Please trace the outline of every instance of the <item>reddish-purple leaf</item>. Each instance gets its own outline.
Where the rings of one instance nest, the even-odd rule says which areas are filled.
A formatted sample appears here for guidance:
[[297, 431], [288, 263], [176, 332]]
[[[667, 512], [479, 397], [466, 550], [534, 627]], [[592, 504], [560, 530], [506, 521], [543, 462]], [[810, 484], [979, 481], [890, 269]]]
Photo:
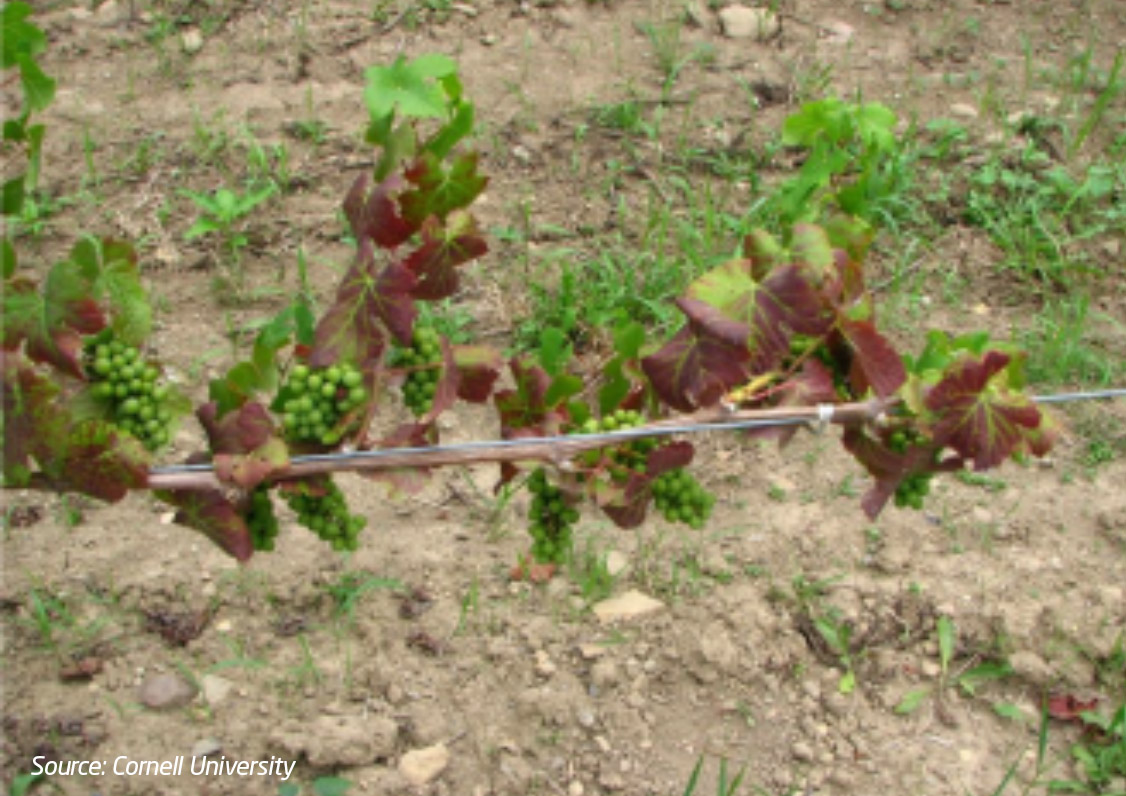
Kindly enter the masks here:
[[341, 361], [353, 362], [363, 370], [371, 369], [382, 354], [386, 344], [385, 327], [404, 345], [409, 345], [417, 311], [411, 298], [416, 281], [414, 274], [402, 264], [392, 263], [377, 273], [371, 241], [361, 241], [356, 261], [340, 283], [334, 303], [318, 324], [309, 361], [313, 367], [325, 367]]
[[960, 469], [963, 464], [959, 457], [936, 462], [936, 453], [943, 448], [939, 444], [917, 445], [909, 447], [904, 454], [892, 450], [885, 442], [873, 437], [862, 426], [847, 426], [843, 435], [843, 445], [875, 479], [875, 485], [863, 496], [861, 504], [868, 517], [874, 520], [893, 496], [901, 482], [914, 475]]
[[595, 495], [601, 509], [618, 527], [625, 529], [634, 528], [643, 523], [652, 497], [651, 486], [653, 480], [666, 472], [689, 465], [694, 457], [694, 446], [690, 443], [682, 441], [663, 445], [651, 451], [647, 458], [645, 473], [631, 472], [625, 485], [596, 482]]
[[459, 280], [456, 267], [485, 254], [488, 249], [486, 242], [480, 235], [473, 217], [465, 211], [456, 211], [451, 213], [444, 223], [435, 216], [428, 218], [421, 228], [422, 241], [418, 248], [403, 262], [416, 276], [418, 281], [413, 291], [413, 297], [423, 300], [438, 300], [453, 295], [458, 288]]
[[653, 478], [657, 477], [669, 471], [689, 466], [693, 460], [695, 451], [693, 444], [686, 441], [677, 441], [661, 445], [649, 453], [646, 460], [646, 474]]
[[507, 438], [526, 436], [544, 436], [558, 433], [566, 416], [565, 410], [545, 404], [545, 398], [552, 380], [545, 371], [534, 365], [528, 366], [521, 359], [513, 358], [508, 364], [517, 386], [515, 390], [502, 390], [494, 394], [494, 402], [500, 416], [502, 437]]
[[807, 223], [797, 223], [792, 230], [791, 255], [792, 262], [802, 268], [818, 285], [833, 270], [835, 263], [835, 255], [827, 233], [821, 226]]
[[57, 384], [39, 373], [22, 355], [0, 351], [3, 379], [1, 384], [3, 403], [3, 471], [10, 476], [19, 471], [29, 473], [32, 465], [31, 460], [38, 446], [46, 445], [57, 449], [61, 447], [65, 438], [67, 420], [64, 413], [57, 411], [55, 402], [60, 391]]
[[397, 205], [392, 195], [402, 187], [402, 178], [395, 175], [369, 189], [367, 175], [361, 175], [355, 182], [346, 197], [343, 206], [353, 234], [357, 241], [369, 239], [382, 248], [393, 249], [408, 240], [419, 227], [409, 223], [400, 216]]
[[942, 379], [930, 390], [925, 399], [925, 406], [934, 414], [932, 435], [938, 444], [950, 446], [963, 457], [974, 462], [975, 469], [982, 470], [997, 466], [1013, 454], [1026, 451], [1043, 451], [1050, 443], [1041, 430], [1042, 416], [1040, 410], [1024, 395], [1010, 392], [1000, 376], [1009, 365], [1010, 356], [998, 351], [988, 351], [980, 358], [968, 355], [951, 363]]
[[155, 492], [158, 498], [176, 507], [175, 522], [199, 530], [224, 551], [240, 561], [247, 561], [253, 553], [253, 546], [249, 530], [243, 517], [237, 507], [218, 490], [171, 490]]
[[219, 418], [217, 404], [213, 402], [201, 405], [197, 411], [197, 417], [208, 435], [211, 451], [217, 454], [247, 454], [263, 446], [273, 437], [275, 429], [274, 421], [268, 410], [258, 402], [247, 403]]
[[743, 244], [743, 253], [750, 263], [750, 271], [753, 279], [757, 282], [765, 278], [773, 268], [786, 262], [787, 256], [786, 250], [776, 238], [768, 232], [759, 228], [754, 228], [745, 238]]
[[690, 323], [665, 344], [658, 352], [642, 359], [642, 368], [657, 394], [670, 406], [682, 412], [692, 412], [698, 408], [713, 405], [730, 389], [747, 381], [750, 372], [746, 365], [749, 355], [745, 345], [728, 342], [712, 336]]
[[458, 390], [458, 398], [473, 403], [483, 403], [489, 399], [503, 363], [500, 352], [490, 347], [484, 346], [456, 345], [452, 347], [454, 363], [460, 374]]
[[5, 284], [3, 302], [2, 348], [15, 351], [26, 339], [28, 356], [34, 361], [47, 363], [76, 378], [85, 379], [81, 363], [81, 334], [93, 333], [104, 327], [104, 317], [92, 295], [93, 286], [78, 271], [77, 267], [65, 261], [53, 266], [43, 293], [29, 280], [19, 277]]
[[906, 379], [906, 372], [901, 357], [891, 344], [870, 321], [858, 321], [842, 318], [838, 325], [840, 333], [853, 353], [849, 377], [855, 395], [864, 395], [870, 387], [878, 397], [885, 398], [895, 393]]
[[419, 227], [431, 216], [443, 219], [454, 210], [466, 208], [479, 196], [489, 181], [477, 173], [477, 153], [464, 153], [451, 157], [448, 171], [440, 159], [431, 152], [424, 152], [406, 172], [406, 177], [415, 187], [399, 196], [403, 219]]
[[111, 502], [123, 499], [130, 489], [143, 489], [148, 483], [148, 467], [150, 458], [140, 443], [132, 436], [119, 431], [106, 422], [98, 420], [84, 420], [69, 428], [65, 449], [40, 451], [37, 455], [42, 469], [59, 487]]
[[[808, 406], [825, 403], [836, 403], [838, 398], [832, 374], [823, 363], [815, 359], [808, 359], [803, 362], [801, 371], [792, 376], [776, 391], [773, 406]], [[780, 446], [787, 445], [800, 430], [801, 426], [779, 426], [753, 429], [748, 432], [748, 436], [758, 439], [770, 439], [777, 440]]]
[[1088, 700], [1083, 700], [1071, 694], [1064, 694], [1053, 694], [1048, 697], [1047, 706], [1047, 712], [1050, 717], [1059, 721], [1070, 722], [1081, 722], [1083, 713], [1097, 710], [1099, 700], [1095, 698]]
[[234, 484], [245, 489], [251, 489], [260, 483], [287, 470], [289, 465], [289, 451], [284, 441], [276, 437], [272, 437], [265, 443], [249, 453], [236, 455], [221, 453], [215, 455], [214, 462], [215, 473], [222, 482]]

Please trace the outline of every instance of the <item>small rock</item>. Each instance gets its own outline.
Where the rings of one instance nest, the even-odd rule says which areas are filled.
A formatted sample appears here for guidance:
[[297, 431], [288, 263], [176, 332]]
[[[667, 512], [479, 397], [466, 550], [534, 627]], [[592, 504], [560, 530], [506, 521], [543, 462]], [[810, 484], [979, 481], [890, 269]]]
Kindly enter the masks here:
[[938, 677], [941, 672], [941, 667], [935, 660], [927, 659], [920, 664], [920, 671], [923, 676], [928, 679], [933, 679]]
[[537, 650], [535, 654], [535, 663], [534, 668], [536, 673], [540, 676], [546, 678], [550, 678], [557, 670], [555, 665], [551, 660], [547, 653], [543, 650]]
[[847, 23], [837, 20], [832, 20], [825, 23], [822, 27], [826, 43], [837, 45], [841, 45], [849, 43], [853, 38], [855, 34], [855, 28]]
[[752, 38], [760, 42], [768, 41], [780, 32], [781, 26], [779, 16], [768, 9], [762, 8], [748, 8], [739, 4], [720, 9], [719, 16], [723, 32], [727, 37], [736, 39], [745, 38]]
[[629, 620], [652, 614], [661, 610], [665, 607], [664, 603], [635, 590], [631, 590], [619, 596], [602, 601], [594, 605], [592, 609], [599, 621], [606, 624], [621, 620]]
[[471, 18], [478, 16], [479, 10], [470, 4], [455, 2], [450, 5], [451, 9]]
[[580, 726], [586, 729], [591, 729], [596, 726], [597, 720], [593, 711], [588, 708], [580, 708], [576, 713], [576, 719]]
[[791, 753], [796, 761], [808, 763], [814, 761], [814, 753], [810, 745], [802, 741], [798, 741], [793, 744], [791, 748]]
[[120, 4], [115, 0], [110, 0], [99, 6], [94, 13], [95, 22], [100, 26], [107, 27], [114, 27], [124, 18], [123, 10]]
[[617, 665], [613, 660], [608, 659], [604, 659], [596, 662], [591, 668], [591, 681], [593, 685], [601, 689], [609, 688], [615, 684], [619, 678], [619, 673]]
[[628, 560], [624, 554], [616, 550], [612, 550], [607, 555], [605, 563], [607, 573], [612, 577], [616, 577], [624, 572], [628, 567]]
[[196, 28], [188, 28], [181, 34], [181, 46], [184, 52], [189, 55], [193, 55], [199, 52], [203, 48], [204, 40], [201, 32]]
[[151, 675], [144, 680], [138, 690], [138, 699], [149, 708], [158, 710], [182, 707], [190, 702], [196, 695], [197, 691], [196, 687], [178, 675], [168, 673]]
[[223, 702], [227, 697], [233, 687], [233, 683], [221, 677], [214, 675], [205, 675], [200, 682], [201, 687], [204, 698], [208, 705], [214, 707]]
[[486, 46], [491, 46], [495, 44], [498, 39], [496, 35], [491, 33], [488, 33], [481, 37], [481, 43]]
[[1009, 662], [1015, 674], [1031, 683], [1039, 685], [1049, 683], [1053, 678], [1052, 668], [1038, 655], [1031, 651], [1023, 650], [1015, 653], [1010, 656]]
[[437, 745], [409, 751], [401, 758], [398, 768], [401, 775], [412, 787], [422, 787], [435, 779], [446, 769], [450, 761], [450, 753], [444, 744]]
[[575, 780], [568, 784], [568, 796], [584, 796], [585, 789], [581, 781]]
[[579, 644], [578, 650], [581, 657], [585, 660], [596, 660], [605, 656], [607, 649], [604, 645], [589, 643]]
[[202, 758], [218, 754], [222, 749], [222, 745], [219, 740], [212, 738], [205, 738], [195, 743], [192, 748], [191, 755], [194, 758]]
[[976, 119], [979, 115], [978, 109], [966, 103], [953, 103], [949, 109], [950, 113], [956, 117], [968, 119]]
[[532, 161], [532, 155], [529, 149], [525, 146], [521, 144], [517, 144], [512, 147], [511, 153], [514, 159], [522, 164], [527, 165]]

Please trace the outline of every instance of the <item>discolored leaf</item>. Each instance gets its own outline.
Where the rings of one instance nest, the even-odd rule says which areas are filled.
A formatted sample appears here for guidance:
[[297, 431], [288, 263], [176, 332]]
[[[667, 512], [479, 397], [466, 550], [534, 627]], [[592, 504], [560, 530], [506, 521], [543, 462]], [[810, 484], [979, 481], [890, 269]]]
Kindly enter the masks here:
[[459, 370], [458, 397], [463, 400], [475, 403], [483, 403], [489, 399], [503, 363], [500, 352], [487, 346], [453, 345], [452, 350], [454, 366]]
[[936, 444], [913, 445], [904, 453], [896, 452], [882, 441], [871, 436], [866, 429], [860, 426], [847, 426], [844, 432], [842, 441], [845, 447], [875, 479], [875, 484], [862, 498], [861, 504], [868, 517], [874, 520], [893, 496], [901, 482], [914, 475], [960, 469], [963, 463], [960, 458], [951, 458], [936, 462], [936, 454], [941, 451], [943, 446]]
[[566, 409], [545, 402], [551, 379], [540, 367], [527, 365], [524, 361], [514, 358], [508, 363], [516, 384], [516, 390], [501, 390], [494, 394], [494, 401], [501, 419], [502, 437], [551, 435], [558, 432], [566, 415]]
[[262, 404], [255, 402], [246, 403], [237, 409], [220, 416], [217, 404], [211, 402], [198, 407], [197, 416], [209, 438], [210, 450], [216, 454], [242, 455], [250, 453], [262, 447], [274, 436], [275, 429], [274, 421], [268, 410]]
[[217, 490], [162, 490], [153, 493], [161, 500], [177, 508], [175, 522], [200, 531], [225, 552], [240, 561], [248, 561], [253, 552], [251, 534], [242, 515], [236, 506]]
[[1049, 716], [1059, 721], [1070, 722], [1081, 722], [1083, 713], [1097, 710], [1099, 700], [1095, 698], [1088, 700], [1083, 700], [1073, 695], [1074, 694], [1054, 694], [1048, 697], [1047, 704], [1047, 711]]
[[289, 451], [284, 441], [276, 437], [271, 437], [265, 443], [246, 454], [219, 453], [214, 456], [214, 467], [217, 478], [226, 483], [231, 483], [244, 489], [251, 489], [269, 478], [274, 477], [287, 470], [289, 465]]
[[407, 241], [419, 227], [406, 222], [401, 216], [392, 194], [402, 188], [402, 177], [393, 176], [369, 189], [367, 175], [360, 175], [346, 196], [343, 207], [354, 237], [359, 241], [367, 238], [382, 248], [394, 248]]
[[424, 222], [421, 229], [421, 244], [403, 263], [416, 275], [417, 283], [413, 291], [413, 297], [423, 300], [438, 300], [453, 295], [458, 288], [459, 280], [456, 267], [484, 255], [488, 249], [486, 242], [480, 235], [473, 217], [465, 211], [453, 211], [444, 223], [433, 215]]
[[746, 381], [749, 375], [747, 364], [749, 353], [744, 343], [716, 337], [708, 331], [691, 322], [658, 351], [642, 360], [642, 368], [660, 398], [678, 411], [687, 412], [715, 404], [731, 388]]
[[963, 457], [974, 462], [975, 469], [982, 470], [997, 466], [1010, 456], [1018, 453], [1047, 451], [1052, 441], [1041, 427], [1043, 418], [1041, 412], [1025, 395], [1009, 391], [1004, 374], [1011, 360], [1009, 355], [996, 351], [988, 351], [981, 357], [966, 355], [953, 362], [944, 376], [926, 396], [925, 405], [933, 414], [933, 436], [937, 444], [950, 446]]
[[[416, 495], [429, 484], [432, 474], [432, 468], [424, 467], [402, 467], [367, 471], [363, 472], [364, 478], [389, 485], [391, 497]], [[381, 450], [406, 447], [427, 447], [434, 444], [436, 429], [432, 423], [419, 422], [402, 424], [389, 436], [380, 441], [378, 446]]]
[[452, 211], [468, 207], [483, 191], [489, 181], [477, 172], [478, 157], [476, 153], [463, 153], [452, 158], [448, 170], [433, 153], [423, 152], [406, 172], [406, 179], [416, 187], [400, 195], [400, 204], [403, 217], [410, 223], [420, 226], [432, 215], [443, 221]]
[[870, 387], [879, 398], [885, 398], [895, 393], [906, 380], [906, 372], [901, 357], [888, 340], [879, 332], [871, 321], [858, 321], [842, 318], [837, 326], [852, 353], [849, 381], [856, 396], [863, 396]]
[[124, 498], [130, 489], [143, 489], [148, 481], [149, 456], [141, 444], [133, 437], [102, 421], [86, 420], [74, 424], [68, 429], [65, 448], [39, 451], [37, 457], [44, 472], [59, 487], [114, 503]]
[[136, 251], [128, 242], [87, 237], [78, 242], [71, 250], [70, 257], [90, 285], [91, 295], [98, 302], [105, 300], [111, 314], [110, 325], [118, 339], [129, 345], [140, 346], [148, 336], [152, 325], [152, 311], [146, 292], [141, 283]]

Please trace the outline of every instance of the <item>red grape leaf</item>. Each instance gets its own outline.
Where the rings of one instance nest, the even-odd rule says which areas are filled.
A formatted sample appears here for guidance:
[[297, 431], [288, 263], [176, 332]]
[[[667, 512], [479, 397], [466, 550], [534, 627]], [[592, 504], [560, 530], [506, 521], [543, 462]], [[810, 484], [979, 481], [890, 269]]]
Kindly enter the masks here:
[[[730, 389], [748, 380], [747, 362], [749, 355], [745, 344], [746, 334], [736, 334], [737, 342], [717, 337], [690, 321], [689, 325], [682, 329], [658, 351], [642, 360], [642, 369], [656, 392], [664, 402], [681, 412], [691, 412], [700, 407], [714, 404]], [[741, 326], [728, 321], [731, 326]]]
[[263, 446], [274, 436], [275, 428], [273, 419], [267, 409], [258, 402], [247, 403], [219, 418], [217, 404], [213, 402], [200, 406], [196, 414], [209, 439], [210, 449], [216, 454], [247, 454]]
[[289, 463], [289, 451], [284, 441], [276, 437], [271, 437], [265, 443], [249, 453], [236, 455], [225, 453], [217, 453], [214, 458], [214, 467], [216, 475], [222, 482], [234, 484], [245, 489], [251, 489], [263, 481], [288, 469]]
[[441, 413], [456, 403], [459, 391], [460, 371], [456, 365], [452, 348], [446, 338], [442, 335], [440, 342], [443, 358], [439, 380], [436, 386], [430, 409], [421, 420], [424, 424], [431, 425]]
[[828, 330], [832, 321], [825, 311], [820, 296], [797, 265], [777, 266], [761, 281], [755, 281], [748, 260], [732, 260], [708, 272], [689, 285], [685, 298], [713, 307], [715, 314], [709, 316], [700, 312], [688, 313], [683, 299], [677, 302], [684, 311], [715, 334], [723, 338], [725, 333], [715, 326], [714, 319], [722, 317], [747, 327], [746, 347], [750, 348], [753, 372], [764, 372], [776, 367], [789, 350], [789, 338], [794, 333], [817, 336]]
[[1038, 454], [1051, 446], [1051, 437], [1042, 426], [1043, 415], [1027, 396], [1009, 391], [1000, 376], [1010, 364], [1010, 355], [992, 349], [979, 358], [972, 355], [965, 356], [951, 363], [942, 379], [930, 390], [925, 399], [925, 406], [934, 414], [932, 435], [936, 443], [950, 446], [963, 457], [974, 462], [975, 469], [982, 470], [997, 466], [1011, 455], [1028, 450]]
[[386, 341], [384, 326], [404, 345], [409, 345], [417, 310], [411, 298], [416, 282], [416, 276], [401, 263], [388, 264], [377, 276], [373, 250], [370, 241], [360, 241], [357, 259], [340, 283], [334, 303], [318, 323], [309, 362], [314, 367], [325, 367], [344, 360], [355, 363], [365, 371], [382, 356]]
[[873, 323], [867, 320], [859, 321], [841, 317], [838, 326], [841, 335], [852, 351], [849, 381], [856, 395], [864, 395], [870, 387], [880, 399], [895, 393], [906, 379], [906, 372], [900, 355], [886, 338], [878, 331]]
[[787, 259], [787, 251], [775, 237], [765, 230], [756, 227], [745, 238], [743, 244], [743, 254], [749, 261], [752, 278], [756, 281], [760, 281], [765, 278], [774, 267], [784, 264]]
[[650, 486], [654, 479], [666, 472], [689, 465], [694, 457], [694, 446], [684, 440], [663, 445], [650, 452], [646, 461], [646, 469], [644, 473], [631, 472], [625, 486], [595, 482], [596, 499], [605, 515], [619, 527], [625, 529], [636, 528], [644, 522], [652, 495]]
[[59, 487], [111, 502], [123, 499], [130, 489], [141, 489], [147, 485], [149, 457], [142, 445], [133, 436], [117, 430], [110, 424], [97, 420], [85, 420], [72, 425], [68, 431], [65, 447], [38, 454], [42, 469]]
[[254, 552], [250, 532], [242, 515], [236, 506], [217, 490], [162, 490], [154, 493], [158, 498], [176, 507], [175, 522], [200, 531], [225, 552], [240, 561], [247, 561]]
[[543, 369], [534, 365], [528, 366], [520, 359], [514, 358], [508, 363], [516, 384], [516, 390], [501, 390], [494, 394], [494, 402], [501, 420], [502, 437], [507, 439], [518, 436], [544, 436], [558, 433], [563, 421], [566, 417], [566, 412], [544, 402], [552, 380]]
[[484, 403], [492, 394], [493, 386], [499, 376], [502, 360], [500, 352], [487, 346], [455, 345], [452, 349], [454, 363], [460, 374], [458, 385], [458, 396], [463, 400], [475, 403]]
[[443, 219], [454, 210], [468, 207], [486, 187], [488, 180], [477, 173], [477, 153], [463, 153], [453, 157], [448, 172], [438, 157], [430, 152], [424, 152], [407, 171], [405, 177], [416, 187], [400, 195], [400, 204], [403, 218], [410, 223], [420, 227], [431, 215]]
[[[775, 406], [808, 406], [825, 403], [836, 403], [838, 398], [832, 374], [823, 363], [815, 359], [808, 359], [803, 362], [801, 371], [788, 379], [777, 389]], [[790, 425], [751, 429], [747, 432], [748, 436], [758, 439], [776, 439], [781, 447], [788, 444], [803, 426]]]
[[793, 263], [804, 268], [805, 273], [813, 277], [815, 282], [819, 284], [833, 269], [836, 261], [833, 247], [825, 230], [816, 224], [800, 223], [794, 225], [791, 249], [791, 259]]
[[30, 473], [32, 457], [45, 446], [48, 451], [63, 447], [68, 422], [65, 415], [57, 410], [55, 402], [60, 391], [56, 383], [42, 375], [21, 355], [0, 351], [3, 379], [1, 384], [3, 403], [3, 464], [5, 475], [10, 478], [19, 472]]
[[453, 295], [458, 288], [459, 280], [456, 267], [484, 255], [488, 249], [486, 242], [480, 235], [472, 215], [463, 211], [453, 211], [444, 223], [435, 216], [429, 217], [423, 224], [421, 231], [422, 240], [420, 246], [403, 262], [419, 279], [412, 293], [415, 298], [423, 300], [438, 300]]
[[399, 215], [398, 208], [391, 194], [402, 186], [402, 177], [393, 176], [369, 190], [367, 175], [361, 175], [355, 182], [345, 198], [343, 208], [357, 242], [368, 238], [380, 247], [392, 249], [407, 241], [418, 228], [417, 224], [411, 225]]
[[905, 453], [896, 452], [882, 441], [873, 437], [861, 426], [846, 426], [842, 441], [844, 446], [875, 479], [875, 484], [862, 498], [861, 504], [869, 519], [874, 520], [893, 496], [901, 483], [912, 475], [961, 469], [964, 461], [956, 456], [936, 463], [935, 456], [943, 447], [935, 443], [910, 446]]
[[29, 280], [21, 277], [10, 281], [4, 286], [3, 305], [2, 348], [15, 351], [26, 339], [28, 356], [34, 361], [47, 363], [76, 378], [85, 379], [81, 363], [81, 335], [95, 333], [105, 327], [105, 318], [94, 297], [92, 282], [83, 275], [79, 266], [71, 261], [60, 261], [50, 270], [42, 292]]
[[1082, 713], [1096, 711], [1099, 701], [1096, 697], [1088, 701], [1084, 701], [1071, 694], [1053, 694], [1048, 697], [1047, 710], [1049, 716], [1057, 720], [1067, 722], [1082, 722]]

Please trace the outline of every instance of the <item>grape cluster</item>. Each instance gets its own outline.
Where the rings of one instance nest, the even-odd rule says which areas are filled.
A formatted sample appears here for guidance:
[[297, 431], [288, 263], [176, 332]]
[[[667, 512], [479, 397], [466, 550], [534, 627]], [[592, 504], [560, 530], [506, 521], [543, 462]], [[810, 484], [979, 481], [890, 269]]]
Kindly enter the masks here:
[[249, 494], [249, 503], [245, 518], [251, 537], [253, 549], [257, 551], [273, 551], [279, 527], [274, 511], [273, 503], [270, 497], [269, 487], [260, 485]]
[[168, 393], [168, 388], [159, 383], [160, 371], [155, 365], [145, 361], [137, 348], [115, 340], [90, 343], [85, 349], [85, 363], [94, 396], [109, 403], [114, 425], [137, 438], [148, 450], [155, 451], [166, 445], [170, 438], [169, 426], [173, 414], [165, 404]]
[[358, 537], [367, 520], [361, 516], [350, 514], [345, 496], [333, 481], [327, 479], [323, 486], [323, 494], [313, 494], [304, 490], [282, 491], [283, 497], [296, 514], [299, 523], [308, 528], [338, 551], [355, 551], [358, 547]]
[[[933, 473], [928, 472], [910, 474], [898, 484], [894, 497], [895, 505], [900, 508], [922, 509], [924, 499], [929, 493]], [[888, 446], [894, 451], [904, 455], [910, 447], [920, 444], [925, 438], [910, 429], [895, 429], [888, 438]]]
[[695, 529], [702, 528], [710, 516], [715, 500], [714, 495], [707, 491], [685, 468], [678, 468], [664, 473], [654, 480], [651, 488], [657, 508], [667, 521], [684, 523]]
[[[619, 473], [624, 474], [628, 471], [645, 472], [648, 454], [661, 444], [654, 438], [639, 438], [615, 447], [611, 455], [612, 461]], [[644, 424], [644, 418], [638, 411], [619, 409], [606, 415], [600, 419], [590, 418], [577, 430], [582, 434], [591, 434], [615, 431], [637, 427]], [[595, 464], [600, 455], [596, 450], [588, 455], [587, 464]]]
[[549, 482], [543, 468], [538, 468], [528, 478], [527, 487], [533, 496], [529, 510], [529, 532], [533, 539], [532, 555], [538, 563], [562, 563], [570, 553], [572, 528], [579, 518], [579, 513], [568, 501], [562, 490]]
[[353, 365], [346, 363], [317, 370], [301, 363], [293, 367], [279, 395], [279, 400], [286, 436], [293, 441], [317, 443], [332, 447], [339, 442], [345, 430], [337, 427], [341, 418], [364, 403], [368, 396], [362, 382], [362, 375]]
[[412, 345], [408, 348], [397, 346], [393, 349], [390, 361], [391, 366], [410, 369], [401, 388], [404, 402], [409, 409], [417, 416], [421, 416], [430, 411], [441, 375], [441, 364], [443, 358], [439, 334], [431, 327], [419, 324], [415, 326], [412, 339]]

